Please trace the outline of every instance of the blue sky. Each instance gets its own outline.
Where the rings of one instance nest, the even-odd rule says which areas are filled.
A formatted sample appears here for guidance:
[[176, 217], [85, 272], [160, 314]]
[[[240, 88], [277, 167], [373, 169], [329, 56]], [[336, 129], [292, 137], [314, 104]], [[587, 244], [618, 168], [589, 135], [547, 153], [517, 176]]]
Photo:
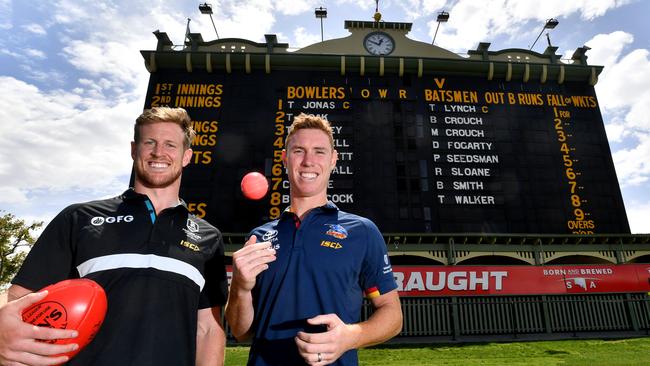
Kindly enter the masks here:
[[[133, 121], [143, 108], [148, 76], [139, 50], [156, 48], [155, 30], [166, 31], [175, 44], [182, 44], [188, 17], [192, 32], [200, 32], [207, 41], [215, 37], [210, 18], [197, 10], [200, 2], [159, 0], [136, 2], [123, 0], [105, 1], [22, 1], [0, 0], [0, 209], [25, 219], [49, 221], [60, 210], [71, 203], [111, 196], [123, 191], [127, 185], [131, 164], [129, 145]], [[569, 58], [577, 47], [589, 45], [588, 64], [605, 66], [596, 88], [631, 228], [633, 233], [650, 233], [650, 28], [647, 23], [650, 6], [648, 1], [605, 0], [487, 1], [461, 0], [394, 0], [378, 2], [384, 21], [413, 22], [409, 38], [430, 43], [435, 32], [437, 12], [450, 12], [449, 22], [441, 25], [435, 44], [460, 54], [476, 48], [479, 42], [491, 42], [490, 50], [530, 47], [547, 18], [557, 18], [560, 23], [550, 34], [550, 40], [564, 58]], [[348, 33], [343, 27], [344, 20], [371, 20], [376, 1], [346, 0], [322, 1], [298, 0], [216, 0], [210, 2], [214, 9], [214, 19], [220, 38], [235, 37], [264, 42], [264, 34], [275, 34], [292, 48], [299, 48], [320, 41], [320, 24], [314, 16], [314, 8], [322, 6], [329, 10], [324, 25], [326, 39], [346, 37]], [[541, 53], [547, 45], [543, 35], [534, 48]]]

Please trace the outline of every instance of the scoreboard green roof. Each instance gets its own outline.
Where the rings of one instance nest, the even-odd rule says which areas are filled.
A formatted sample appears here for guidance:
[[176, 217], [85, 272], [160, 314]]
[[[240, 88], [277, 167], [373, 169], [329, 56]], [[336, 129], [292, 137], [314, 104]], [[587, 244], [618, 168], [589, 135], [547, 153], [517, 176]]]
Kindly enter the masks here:
[[[200, 33], [190, 33], [184, 45], [174, 46], [165, 32], [154, 32], [158, 40], [156, 50], [141, 50], [148, 71], [152, 73], [162, 70], [192, 72], [196, 70], [252, 73], [259, 71], [270, 73], [276, 70], [317, 70], [338, 71], [343, 75], [356, 75], [415, 74], [420, 77], [440, 73], [468, 76], [482, 76], [489, 80], [554, 82], [560, 84], [566, 81], [583, 82], [595, 85], [603, 67], [587, 65], [586, 47], [577, 48], [571, 59], [564, 62], [556, 52], [558, 47], [549, 47], [542, 53], [514, 48], [496, 51], [489, 50], [490, 43], [480, 43], [475, 50], [468, 50], [466, 58], [445, 49], [406, 37], [412, 23], [345, 21], [345, 27], [352, 33], [347, 37], [323, 41], [297, 50], [290, 50], [288, 43], [279, 43], [276, 35], [265, 35], [265, 44], [238, 38], [227, 38], [209, 41], [204, 41]], [[362, 46], [362, 40], [370, 33], [379, 30], [388, 34], [395, 40], [395, 50], [388, 56], [371, 56]]]

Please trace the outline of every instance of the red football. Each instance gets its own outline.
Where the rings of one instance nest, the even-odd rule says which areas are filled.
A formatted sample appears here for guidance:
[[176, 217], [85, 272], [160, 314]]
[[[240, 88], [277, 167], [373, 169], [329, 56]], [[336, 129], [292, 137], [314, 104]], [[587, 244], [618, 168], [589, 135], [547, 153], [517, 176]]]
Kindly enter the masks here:
[[39, 291], [48, 290], [47, 296], [42, 300], [23, 310], [22, 317], [25, 322], [39, 326], [63, 329], [73, 329], [78, 331], [78, 337], [74, 338], [46, 341], [50, 343], [61, 344], [77, 343], [79, 347], [74, 351], [64, 354], [70, 357], [74, 356], [94, 338], [104, 319], [107, 308], [107, 300], [103, 288], [93, 281], [88, 279], [69, 279], [46, 287]]

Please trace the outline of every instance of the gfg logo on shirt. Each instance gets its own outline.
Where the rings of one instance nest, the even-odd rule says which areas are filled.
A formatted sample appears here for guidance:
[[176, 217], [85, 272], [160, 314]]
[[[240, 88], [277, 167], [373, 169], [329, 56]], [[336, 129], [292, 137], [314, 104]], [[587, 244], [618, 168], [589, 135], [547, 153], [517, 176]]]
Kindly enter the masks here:
[[110, 224], [124, 222], [131, 223], [134, 219], [133, 215], [129, 215], [123, 216], [124, 215], [103, 217], [97, 216], [92, 218], [90, 222], [94, 226], [100, 226], [104, 224], [105, 223]]

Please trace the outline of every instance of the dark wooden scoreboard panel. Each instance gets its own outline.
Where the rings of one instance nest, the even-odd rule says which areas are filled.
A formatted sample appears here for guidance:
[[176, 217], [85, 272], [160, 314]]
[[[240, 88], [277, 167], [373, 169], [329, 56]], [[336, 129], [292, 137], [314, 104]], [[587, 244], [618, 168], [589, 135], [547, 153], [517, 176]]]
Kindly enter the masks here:
[[[279, 158], [292, 117], [302, 112], [321, 115], [330, 121], [334, 129], [339, 162], [331, 180], [330, 197], [339, 207], [372, 218], [383, 232], [500, 233], [542, 233], [577, 234], [630, 233], [629, 228], [594, 88], [584, 83], [556, 83], [489, 81], [484, 78], [447, 75], [429, 76], [341, 76], [338, 72], [275, 71], [270, 73], [228, 74], [158, 72], [151, 75], [146, 107], [166, 105], [187, 108], [199, 134], [193, 145], [195, 157], [183, 175], [182, 195], [195, 213], [203, 216], [225, 232], [245, 232], [278, 215], [288, 204], [288, 184]], [[268, 195], [260, 201], [245, 201], [239, 190], [240, 178], [251, 169], [265, 173], [272, 187]]]

